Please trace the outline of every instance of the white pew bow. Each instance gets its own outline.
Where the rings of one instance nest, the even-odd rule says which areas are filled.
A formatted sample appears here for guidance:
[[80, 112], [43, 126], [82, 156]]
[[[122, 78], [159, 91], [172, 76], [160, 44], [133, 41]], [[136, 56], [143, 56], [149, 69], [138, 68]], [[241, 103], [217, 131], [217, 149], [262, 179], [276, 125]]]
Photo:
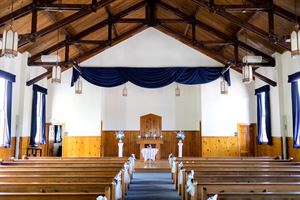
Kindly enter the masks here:
[[122, 192], [121, 177], [121, 171], [115, 178], [116, 182], [116, 186], [115, 197], [117, 199], [121, 199], [122, 197]]
[[187, 178], [187, 181], [186, 186], [187, 184], [187, 189], [186, 191], [192, 196], [194, 196], [195, 192], [195, 187], [193, 183], [194, 183], [194, 172], [192, 169], [191, 172], [189, 174]]
[[98, 200], [106, 200], [108, 199], [104, 196], [99, 196], [95, 199]]

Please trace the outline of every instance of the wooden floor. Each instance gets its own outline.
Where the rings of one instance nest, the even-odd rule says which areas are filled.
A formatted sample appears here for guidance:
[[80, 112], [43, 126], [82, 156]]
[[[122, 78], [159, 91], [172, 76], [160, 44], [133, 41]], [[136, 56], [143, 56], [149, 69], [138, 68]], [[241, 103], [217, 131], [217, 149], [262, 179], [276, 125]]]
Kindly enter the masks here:
[[152, 162], [154, 161], [149, 162], [151, 161], [144, 162], [143, 160], [136, 160], [135, 165], [135, 171], [138, 172], [170, 172], [170, 169], [169, 164], [167, 160], [159, 160]]

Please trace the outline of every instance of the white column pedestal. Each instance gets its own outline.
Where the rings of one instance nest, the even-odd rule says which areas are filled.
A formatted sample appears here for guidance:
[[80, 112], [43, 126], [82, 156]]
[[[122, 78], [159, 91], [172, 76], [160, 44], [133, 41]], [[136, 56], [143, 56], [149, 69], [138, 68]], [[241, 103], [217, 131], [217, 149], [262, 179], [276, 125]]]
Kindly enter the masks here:
[[123, 145], [124, 143], [120, 140], [118, 143], [118, 157], [123, 157]]
[[182, 150], [183, 144], [182, 140], [179, 140], [178, 145], [178, 157], [181, 158], [182, 156]]

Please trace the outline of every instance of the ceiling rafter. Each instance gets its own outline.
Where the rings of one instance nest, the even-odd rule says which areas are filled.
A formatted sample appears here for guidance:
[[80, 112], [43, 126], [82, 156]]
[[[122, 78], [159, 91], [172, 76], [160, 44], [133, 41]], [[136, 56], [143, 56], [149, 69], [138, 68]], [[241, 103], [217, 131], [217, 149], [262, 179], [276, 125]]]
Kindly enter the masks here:
[[[199, 51], [208, 55], [216, 55], [215, 59], [225, 65], [226, 65], [231, 61], [219, 54], [218, 53], [218, 52], [207, 48], [196, 43], [194, 43], [187, 37], [182, 34], [171, 29], [163, 25], [159, 25], [158, 24], [157, 29], [185, 43]], [[267, 83], [275, 87], [277, 84], [276, 82], [254, 71], [254, 73], [253, 71], [254, 76]], [[241, 72], [240, 68], [236, 67], [230, 67], [233, 69], [241, 73]]]
[[83, 17], [93, 12], [93, 10], [102, 8], [115, 1], [116, 0], [102, 0], [101, 2], [97, 2], [93, 4], [91, 4], [91, 8], [94, 8], [90, 10], [82, 10], [75, 13], [65, 18], [58, 21], [57, 22], [42, 29], [33, 33], [24, 35], [21, 38], [20, 36], [19, 47], [21, 47], [30, 42], [36, 40], [36, 39], [45, 35], [60, 28], [77, 20], [78, 19]]
[[[78, 33], [72, 36], [74, 37], [70, 38], [73, 40], [71, 41], [78, 40], [86, 36], [108, 25], [108, 19], [106, 19], [102, 21]], [[28, 61], [29, 65], [33, 63], [35, 61], [39, 59], [42, 55], [49, 54], [59, 49], [64, 47], [68, 42], [69, 41], [65, 40], [48, 48], [30, 57]], [[128, 15], [132, 12], [145, 6], [146, 4], [145, 0], [140, 2], [116, 14], [112, 16], [111, 17], [113, 22], [116, 22], [123, 17], [127, 16]]]
[[[177, 16], [184, 19], [187, 23], [195, 23], [198, 27], [207, 31], [213, 34], [223, 40], [227, 42], [231, 42], [233, 43], [236, 41], [232, 39], [229, 39], [228, 41], [228, 35], [194, 18], [190, 16], [176, 8], [166, 3], [159, 0], [158, 3], [158, 5], [167, 10], [171, 12]], [[269, 62], [271, 66], [275, 66], [275, 59], [268, 55], [252, 47], [250, 49], [250, 46], [237, 39], [236, 39], [239, 44], [244, 47], [244, 49], [255, 54], [260, 55]]]
[[235, 16], [223, 9], [218, 5], [213, 3], [211, 0], [209, 4], [208, 2], [201, 0], [191, 0], [194, 2], [198, 5], [203, 7], [210, 11], [239, 26], [254, 33], [262, 38], [271, 42], [276, 46], [282, 49], [289, 50], [290, 50], [286, 43], [281, 41], [281, 40], [278, 36], [274, 34], [275, 35], [270, 36], [270, 34], [259, 28], [249, 23], [241, 21], [238, 17]]

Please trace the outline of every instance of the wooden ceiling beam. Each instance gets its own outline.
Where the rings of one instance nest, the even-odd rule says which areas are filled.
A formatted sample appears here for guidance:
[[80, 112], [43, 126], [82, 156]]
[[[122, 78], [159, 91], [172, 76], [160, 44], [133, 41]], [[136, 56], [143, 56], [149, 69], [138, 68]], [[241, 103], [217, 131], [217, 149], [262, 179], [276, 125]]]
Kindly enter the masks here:
[[[201, 52], [202, 53], [204, 53], [209, 56], [214, 55], [213, 57], [218, 61], [225, 65], [232, 63], [232, 61], [231, 61], [219, 54], [215, 51], [211, 49], [209, 49], [196, 43], [194, 43], [187, 37], [163, 25], [158, 25], [157, 28], [159, 30], [166, 33], [171, 36], [178, 40], [182, 41], [187, 44], [191, 47]], [[253, 75], [263, 81], [275, 87], [277, 84], [276, 82], [254, 71], [253, 70]], [[239, 67], [230, 67], [233, 69], [241, 73], [241, 71]]]
[[[158, 5], [163, 8], [181, 18], [187, 23], [191, 23], [192, 25], [193, 21], [198, 27], [203, 29], [208, 32], [209, 32], [223, 40], [227, 42], [231, 42], [233, 43], [237, 41], [239, 44], [243, 44], [240, 46], [242, 47], [246, 50], [252, 52], [257, 55], [261, 55], [261, 56], [272, 64], [275, 63], [275, 59], [268, 55], [254, 48], [249, 46], [242, 42], [237, 39], [236, 40], [232, 39], [227, 39], [230, 37], [224, 33], [194, 18], [188, 15], [176, 8], [166, 3], [159, 0], [158, 1]], [[275, 66], [275, 65], [276, 64], [272, 65]]]
[[261, 29], [249, 23], [242, 22], [239, 18], [227, 12], [217, 5], [215, 4], [211, 5], [205, 1], [201, 0], [193, 0], [196, 4], [205, 8], [211, 11], [229, 21], [250, 31], [256, 34], [265, 40], [269, 40], [268, 41], [273, 43], [276, 46], [282, 49], [289, 50], [291, 49], [287, 46], [287, 44], [282, 42], [277, 35], [273, 34], [275, 35], [271, 38], [270, 38], [268, 33]]
[[[31, 3], [27, 5], [6, 15], [2, 17], [0, 17], [0, 27], [4, 26], [5, 24], [13, 19], [14, 20], [16, 20], [30, 13], [31, 13], [31, 12], [34, 8], [35, 7], [33, 3]], [[49, 2], [53, 2], [56, 0], [49, 0]]]
[[[113, 14], [112, 14], [110, 6], [109, 5], [105, 7], [107, 13], [110, 19], [111, 17], [112, 19]], [[117, 29], [115, 23], [112, 24], [113, 28], [113, 32], [115, 35], [116, 38], [119, 34]]]
[[[58, 21], [54, 15], [50, 12], [46, 11], [47, 14], [52, 22], [55, 23]], [[62, 27], [61, 29], [67, 38], [72, 38], [72, 35], [66, 28]], [[83, 53], [84, 51], [84, 50], [79, 44], [75, 44], [75, 46], [77, 49], [79, 53]]]
[[[63, 19], [36, 32], [25, 36], [20, 39], [19, 46], [20, 47], [26, 44], [31, 41], [43, 36], [64, 26], [73, 22], [80, 18], [81, 18], [91, 13], [93, 11], [85, 10], [81, 10], [83, 11], [79, 11]], [[106, 6], [116, 0], [104, 0], [96, 3], [91, 6], [94, 9], [99, 9]]]
[[[108, 25], [108, 19], [106, 19], [102, 21], [80, 32], [76, 34], [71, 37], [72, 40], [78, 40]], [[29, 65], [33, 62], [39, 59], [42, 55], [46, 55], [51, 53], [57, 50], [58, 49], [62, 48], [67, 44], [67, 40], [65, 40], [48, 48], [30, 57], [28, 60]], [[140, 2], [120, 12], [113, 16], [112, 15], [112, 20], [115, 22], [124, 17], [128, 15], [134, 11], [139, 9], [145, 6], [146, 4], [145, 0]]]

